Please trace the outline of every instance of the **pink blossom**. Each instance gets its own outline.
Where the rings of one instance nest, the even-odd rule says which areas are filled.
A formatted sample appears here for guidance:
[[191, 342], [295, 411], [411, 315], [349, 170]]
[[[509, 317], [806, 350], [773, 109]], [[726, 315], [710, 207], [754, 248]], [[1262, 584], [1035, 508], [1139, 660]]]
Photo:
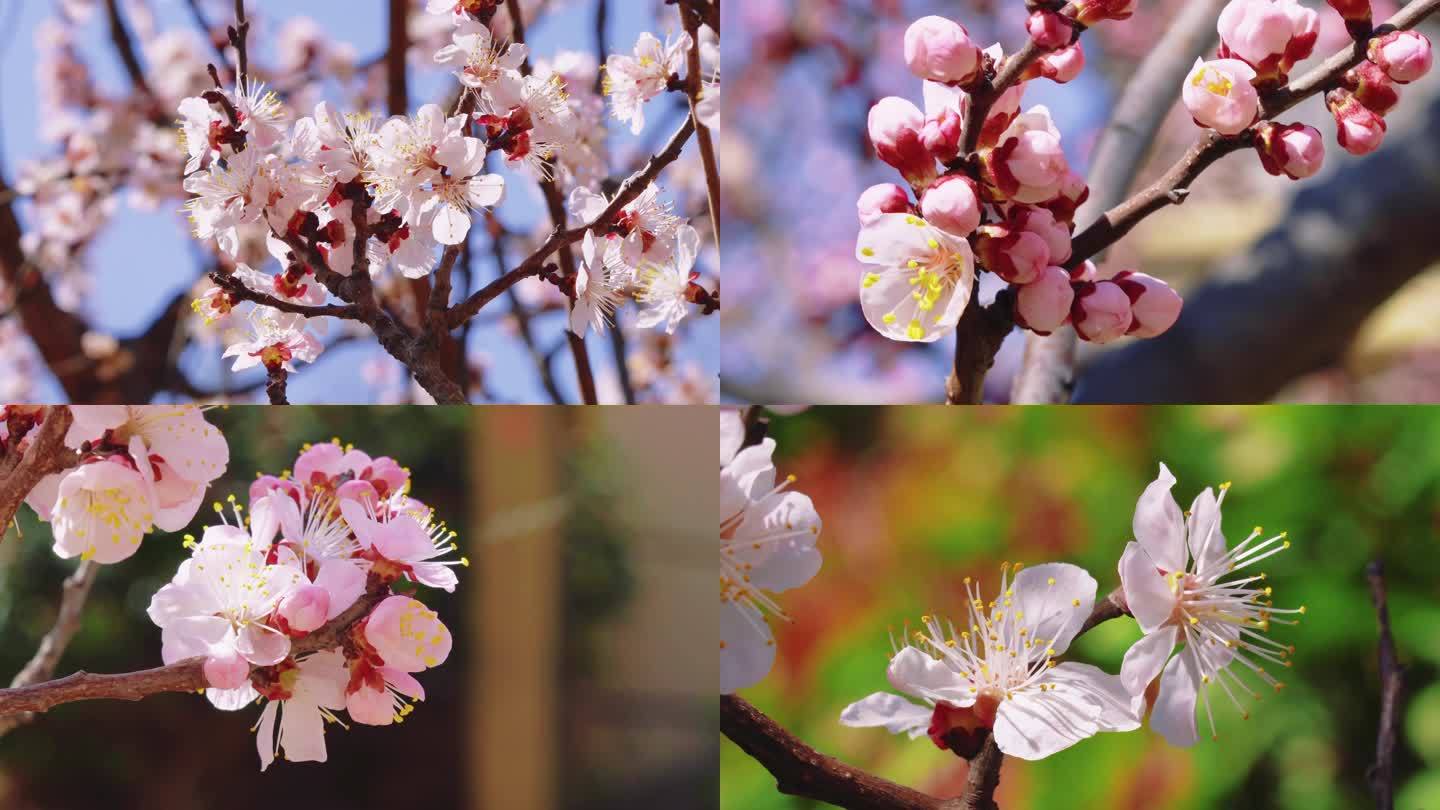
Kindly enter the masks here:
[[1008, 282], [1018, 284], [1027, 284], [1035, 280], [1043, 269], [1050, 263], [1048, 247], [1044, 239], [1036, 234], [1003, 224], [980, 226], [973, 240], [977, 259], [983, 267]]
[[1267, 60], [1284, 54], [1292, 36], [1293, 28], [1290, 16], [1273, 0], [1231, 0], [1220, 13], [1217, 26], [1222, 43], [1232, 55], [1257, 67]]
[[1116, 274], [1111, 281], [1121, 287], [1130, 299], [1132, 318], [1129, 333], [1142, 338], [1152, 338], [1165, 332], [1178, 320], [1183, 304], [1179, 295], [1163, 281], [1140, 272], [1126, 270]]
[[1273, 175], [1283, 174], [1293, 179], [1302, 179], [1313, 175], [1322, 167], [1324, 155], [1323, 139], [1318, 130], [1307, 125], [1296, 123], [1285, 125], [1263, 122], [1257, 130], [1256, 149], [1266, 171]]
[[1342, 148], [1354, 155], [1368, 155], [1380, 146], [1386, 131], [1386, 124], [1382, 117], [1359, 102], [1350, 91], [1336, 88], [1325, 95], [1326, 103], [1335, 119], [1337, 126], [1337, 139]]
[[1050, 334], [1069, 318], [1074, 297], [1074, 292], [1069, 275], [1063, 268], [1054, 265], [1044, 268], [1035, 280], [1018, 288], [1016, 295], [1015, 311], [1017, 324], [1041, 334]]
[[1408, 83], [1420, 78], [1429, 71], [1432, 60], [1431, 43], [1427, 37], [1418, 32], [1410, 30], [1391, 31], [1368, 42], [1368, 59], [1379, 66], [1390, 79], [1398, 83]]
[[404, 576], [425, 585], [453, 592], [458, 580], [450, 566], [459, 565], [468, 566], [468, 559], [463, 557], [457, 560], [436, 560], [441, 556], [457, 549], [454, 539], [456, 535], [443, 524], [432, 524], [428, 513], [414, 507], [400, 513], [383, 515], [384, 521], [377, 520], [372, 505], [366, 502], [342, 499], [339, 504], [345, 520], [353, 532], [361, 549], [360, 556], [372, 560], [371, 573], [389, 582]]
[[1033, 12], [1027, 20], [1027, 31], [1037, 46], [1049, 50], [1060, 48], [1069, 43], [1072, 37], [1072, 28], [1068, 20], [1054, 11], [1041, 9]]
[[1113, 341], [1127, 334], [1132, 322], [1132, 312], [1129, 298], [1119, 285], [1110, 281], [1082, 282], [1077, 288], [1071, 312], [1072, 321], [1077, 334], [1085, 340], [1101, 344]]
[[1044, 240], [1048, 248], [1050, 264], [1062, 264], [1071, 257], [1071, 233], [1068, 224], [1059, 221], [1051, 211], [1044, 207], [1016, 206], [1009, 212], [1008, 223], [1013, 227], [1036, 234]]
[[206, 658], [203, 665], [203, 671], [210, 688], [223, 690], [236, 689], [246, 686], [249, 682], [250, 662], [243, 657], [236, 648], [216, 645], [214, 653]]
[[1062, 84], [1070, 81], [1079, 75], [1086, 63], [1081, 42], [1078, 40], [1067, 47], [1044, 53], [1030, 65], [1026, 72], [1022, 74], [1022, 79], [1043, 78]]
[[924, 186], [936, 177], [935, 161], [921, 139], [920, 133], [925, 124], [925, 117], [913, 103], [902, 98], [891, 96], [882, 99], [871, 108], [868, 118], [868, 133], [877, 155], [881, 160], [895, 168], [913, 185]]
[[449, 655], [452, 644], [451, 633], [439, 619], [437, 614], [415, 599], [401, 595], [393, 595], [382, 601], [371, 613], [365, 622], [363, 634], [366, 641], [384, 660], [387, 666], [405, 672], [417, 672], [443, 663]]
[[1259, 106], [1258, 94], [1250, 81], [1256, 77], [1255, 70], [1242, 61], [1233, 59], [1219, 59], [1206, 62], [1198, 59], [1182, 87], [1182, 99], [1198, 125], [1212, 128], [1224, 135], [1236, 135], [1255, 121]]
[[425, 693], [420, 683], [410, 674], [389, 666], [370, 669], [354, 688], [346, 691], [346, 708], [352, 721], [369, 725], [389, 725], [403, 720], [414, 708], [404, 699], [423, 700]]
[[921, 200], [922, 214], [926, 221], [956, 236], [966, 237], [979, 225], [981, 213], [979, 200], [974, 181], [962, 175], [951, 175], [939, 179], [927, 189]]
[[1057, 196], [1053, 199], [1040, 204], [1052, 213], [1058, 221], [1073, 225], [1075, 213], [1082, 204], [1088, 199], [1089, 189], [1083, 177], [1071, 170], [1062, 182]]
[[984, 159], [990, 181], [1001, 196], [1022, 203], [1039, 203], [1052, 199], [1058, 195], [1070, 172], [1058, 132], [1046, 107], [1037, 106], [1016, 117], [1000, 138], [998, 144]]
[[922, 88], [925, 111], [925, 122], [921, 130], [921, 141], [934, 159], [944, 163], [954, 160], [960, 154], [963, 123], [970, 101], [969, 94], [960, 88], [935, 82], [925, 81]]
[[885, 183], [872, 186], [862, 193], [857, 202], [857, 207], [861, 224], [870, 225], [884, 213], [904, 213], [910, 211], [910, 201], [908, 195], [904, 189], [894, 183]]
[[980, 66], [980, 50], [970, 39], [964, 27], [953, 21], [942, 17], [932, 15], [920, 18], [910, 25], [904, 36], [904, 58], [912, 73], [923, 79], [945, 83], [964, 84], [973, 80]]
[[319, 585], [309, 584], [296, 587], [281, 602], [277, 610], [277, 623], [280, 628], [293, 636], [303, 635], [317, 629], [325, 623], [330, 609], [330, 599], [329, 592]]

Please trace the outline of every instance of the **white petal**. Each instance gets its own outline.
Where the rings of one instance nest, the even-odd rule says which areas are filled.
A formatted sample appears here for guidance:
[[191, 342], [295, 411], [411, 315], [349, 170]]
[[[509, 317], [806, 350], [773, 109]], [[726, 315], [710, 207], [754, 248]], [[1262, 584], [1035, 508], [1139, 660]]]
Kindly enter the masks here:
[[1185, 524], [1180, 509], [1170, 492], [1176, 480], [1164, 463], [1160, 463], [1159, 475], [1143, 492], [1137, 503], [1132, 526], [1135, 537], [1143, 546], [1157, 566], [1169, 572], [1186, 570]]
[[258, 697], [258, 693], [249, 683], [241, 687], [233, 689], [223, 689], [207, 688], [204, 693], [208, 701], [218, 709], [225, 711], [235, 711], [246, 707]]
[[1121, 680], [1125, 688], [1130, 694], [1143, 695], [1151, 681], [1160, 675], [1176, 643], [1177, 628], [1173, 624], [1146, 635], [1132, 645], [1125, 654], [1120, 673]]
[[722, 467], [729, 463], [740, 448], [743, 442], [745, 434], [744, 422], [738, 410], [730, 409], [720, 410], [720, 463]]
[[242, 655], [253, 664], [264, 666], [274, 665], [285, 659], [290, 653], [290, 642], [288, 638], [277, 631], [252, 622], [240, 630], [237, 646]]
[[934, 702], [945, 702], [961, 707], [973, 705], [976, 696], [969, 690], [970, 682], [948, 667], [945, 663], [914, 647], [907, 646], [893, 656], [887, 668], [887, 678], [896, 689], [907, 694]]
[[505, 185], [503, 177], [494, 173], [472, 178], [467, 185], [467, 193], [468, 201], [472, 208], [490, 207], [499, 204], [504, 195]]
[[1170, 590], [1164, 577], [1160, 574], [1154, 561], [1140, 544], [1132, 541], [1128, 543], [1121, 557], [1118, 568], [1127, 605], [1144, 632], [1149, 633], [1153, 632], [1171, 618], [1176, 604], [1176, 597]]
[[965, 273], [957, 281], [944, 281], [940, 296], [931, 309], [923, 309], [913, 295], [918, 287], [910, 283], [915, 277], [915, 271], [900, 267], [884, 267], [862, 275], [859, 296], [867, 322], [885, 337], [898, 341], [928, 343], [935, 342], [955, 328], [972, 294], [973, 266], [971, 272]]
[[1195, 709], [1200, 684], [1198, 675], [1191, 661], [1193, 656], [1182, 653], [1173, 657], [1167, 665], [1161, 677], [1159, 693], [1150, 716], [1150, 727], [1175, 746], [1186, 747], [1193, 745], [1197, 740]]
[[1187, 536], [1191, 555], [1195, 561], [1195, 571], [1200, 573], [1216, 570], [1226, 553], [1228, 544], [1222, 531], [1220, 503], [1223, 499], [1223, 491], [1219, 500], [1208, 486], [1194, 499], [1187, 522]]
[[1139, 727], [1144, 706], [1144, 696], [1130, 693], [1124, 687], [1119, 676], [1109, 674], [1092, 665], [1073, 662], [1065, 662], [1053, 668], [1048, 677], [1056, 686], [1056, 692], [1068, 689], [1090, 701], [1100, 710], [1095, 719], [1099, 731], [1111, 731], [1120, 732], [1133, 730]]
[[458, 245], [463, 242], [471, 226], [471, 219], [468, 212], [456, 206], [448, 204], [441, 204], [437, 208], [432, 225], [432, 231], [435, 239], [443, 245]]
[[262, 765], [261, 770], [266, 770], [273, 761], [276, 747], [275, 734], [275, 722], [279, 707], [279, 702], [271, 701], [264, 707], [257, 731], [257, 748]]
[[[815, 576], [821, 565], [821, 554], [814, 546], [821, 528], [821, 520], [809, 497], [797, 492], [784, 492], [771, 496], [748, 510], [746, 518], [735, 534], [735, 541], [742, 544], [748, 540], [780, 534], [795, 535], [783, 540], [773, 540], [766, 544], [769, 548], [768, 556], [751, 571], [751, 584], [774, 593], [801, 586]], [[764, 531], [756, 532], [756, 524], [766, 526]]]
[[352, 605], [364, 591], [367, 577], [366, 570], [351, 559], [329, 559], [322, 562], [313, 583], [325, 589], [329, 595], [329, 609], [327, 620], [334, 618]]
[[870, 224], [862, 227], [857, 239], [856, 256], [860, 262], [888, 267], [901, 266], [916, 254], [927, 251], [930, 227], [920, 218], [911, 214], [892, 213], [883, 214]]
[[326, 762], [327, 755], [324, 739], [324, 721], [317, 705], [311, 702], [294, 699], [285, 701], [285, 709], [280, 725], [280, 742], [286, 759], [293, 762]]
[[1000, 702], [992, 734], [997, 745], [1005, 754], [1028, 760], [1041, 759], [1066, 748], [1098, 731], [1096, 706], [1073, 690], [1059, 688], [1045, 691], [1028, 690]]
[[877, 692], [847, 706], [840, 715], [841, 724], [852, 727], [884, 727], [893, 734], [908, 733], [913, 739], [927, 730], [934, 710], [926, 706], [918, 705], [891, 693]]
[[775, 648], [772, 634], [762, 615], [756, 609], [732, 602], [722, 604], [720, 620], [720, 692], [726, 694], [754, 685], [770, 672], [775, 656]]
[[1093, 610], [1097, 587], [1096, 581], [1081, 567], [1064, 563], [1048, 563], [1026, 568], [1015, 576], [1012, 585], [1018, 610], [1024, 615], [1024, 623], [1032, 628], [1032, 638], [1045, 639], [1048, 647], [1053, 648], [1056, 656], [1062, 654], [1078, 630]]

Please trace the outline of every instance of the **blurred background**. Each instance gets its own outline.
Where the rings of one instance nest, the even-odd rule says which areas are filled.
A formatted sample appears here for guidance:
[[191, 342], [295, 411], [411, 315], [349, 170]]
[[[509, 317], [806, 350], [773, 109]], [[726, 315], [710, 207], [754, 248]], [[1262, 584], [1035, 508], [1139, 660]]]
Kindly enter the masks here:
[[[206, 326], [189, 303], [211, 285], [203, 276], [217, 263], [216, 250], [196, 240], [181, 208], [183, 155], [174, 124], [180, 99], [207, 89], [206, 62], [235, 61], [223, 31], [234, 19], [233, 0], [0, 0], [0, 266], [23, 249], [28, 268], [43, 277], [59, 308], [82, 319], [85, 358], [56, 357], [55, 337], [42, 353], [14, 315], [16, 298], [37, 279], [16, 269], [0, 273], [0, 399], [59, 403], [66, 395], [55, 375], [82, 374], [93, 364], [101, 388], [129, 388], [105, 401], [263, 399], [263, 373], [231, 374], [219, 325]], [[451, 40], [452, 20], [426, 11], [426, 0], [246, 0], [252, 72], [278, 92], [292, 117], [308, 116], [322, 99], [342, 111], [370, 112], [377, 120], [451, 98], [457, 81], [432, 55]], [[455, 335], [464, 351], [451, 375], [468, 383], [471, 402], [540, 403], [580, 401], [573, 361], [564, 333], [567, 299], [552, 285], [526, 278]], [[594, 335], [587, 342], [601, 403], [625, 402], [627, 385], [639, 402], [711, 402], [715, 399], [720, 334], [718, 318], [691, 315], [674, 336], [635, 326], [636, 306], [620, 311], [621, 339]], [[594, 79], [597, 48], [629, 55], [641, 32], [681, 34], [677, 11], [662, 0], [523, 0], [528, 40], [536, 65]], [[328, 346], [322, 357], [289, 378], [293, 402], [384, 404], [423, 402], [425, 395], [364, 328], [335, 320], [320, 337]], [[506, 196], [489, 220], [478, 214], [457, 271], [456, 296], [479, 289], [528, 255], [551, 230], [543, 199], [535, 179], [493, 157], [490, 170], [506, 176]], [[689, 112], [677, 93], [646, 105], [648, 126], [638, 137], [608, 113], [584, 137], [596, 146], [602, 175], [626, 176], [663, 145]], [[698, 269], [713, 290], [720, 263], [705, 211], [705, 183], [695, 146], [690, 145], [661, 179], [661, 195], [705, 234]], [[407, 318], [429, 280], [407, 281], [392, 273], [377, 281], [391, 307]], [[385, 72], [393, 19], [408, 37], [404, 90], [397, 99]], [[116, 43], [127, 38], [155, 97], [152, 102], [134, 88]], [[247, 242], [245, 262], [269, 274], [279, 267], [258, 242]], [[573, 95], [587, 103], [597, 101], [590, 86], [574, 86]], [[501, 11], [497, 27], [508, 40], [508, 12]], [[13, 232], [2, 225], [12, 207], [18, 223]]]
[[[1252, 151], [1231, 156], [1205, 171], [1185, 203], [1153, 215], [1108, 253], [1101, 276], [1134, 267], [1167, 280], [1186, 297], [1181, 322], [1160, 340], [1122, 340], [1103, 349], [1083, 343], [1075, 399], [1086, 402], [1433, 401], [1440, 399], [1440, 321], [1432, 317], [1440, 296], [1440, 240], [1429, 235], [1440, 210], [1440, 71], [1404, 87], [1381, 150], [1355, 159], [1335, 145], [1333, 120], [1317, 95], [1281, 117], [1315, 126], [1326, 136], [1325, 168], [1301, 183], [1267, 175]], [[981, 45], [999, 41], [1008, 54], [1025, 42], [1023, 2], [1008, 0], [731, 0], [723, 56], [729, 69], [724, 147], [726, 304], [721, 395], [728, 401], [771, 403], [939, 402], [954, 347], [949, 338], [927, 346], [888, 341], [866, 325], [859, 306], [855, 199], [869, 185], [898, 180], [896, 171], [875, 159], [866, 137], [866, 116], [873, 102], [892, 94], [919, 102], [921, 86], [902, 61], [903, 33], [911, 21], [930, 13], [958, 19]], [[1098, 24], [1082, 37], [1086, 69], [1066, 86], [1039, 79], [1028, 83], [1022, 106], [1046, 105], [1056, 120], [1073, 169], [1085, 176], [1095, 143], [1120, 92], [1182, 6], [1201, 0], [1138, 0], [1132, 19]], [[1193, 142], [1199, 131], [1179, 103], [1179, 83], [1154, 103], [1171, 108], [1134, 188], [1150, 183]], [[987, 401], [1007, 401], [1024, 343], [1019, 331], [1011, 335], [986, 383]], [[1301, 0], [1321, 13], [1322, 29], [1314, 56], [1291, 72], [1295, 76], [1346, 45], [1338, 14], [1320, 0]], [[1375, 19], [1386, 19], [1397, 9], [1394, 0], [1375, 0]], [[1433, 40], [1440, 30], [1433, 23], [1423, 29]]]
[[[581, 809], [647, 807], [706, 808], [717, 804], [714, 635], [715, 603], [694, 598], [697, 588], [713, 587], [714, 559], [701, 543], [699, 517], [710, 515], [714, 483], [708, 464], [715, 434], [713, 414], [689, 409], [439, 408], [255, 408], [213, 411], [206, 416], [226, 434], [232, 454], [229, 472], [210, 489], [217, 501], [234, 492], [242, 499], [257, 470], [276, 473], [291, 466], [302, 444], [338, 436], [375, 456], [390, 455], [413, 472], [413, 492], [459, 532], [458, 544], [471, 561], [454, 595], [422, 588], [416, 596], [438, 611], [456, 639], [448, 662], [420, 676], [428, 696], [400, 726], [327, 728], [328, 764], [279, 761], [262, 775], [251, 729], [260, 709], [219, 712], [198, 695], [164, 694], [136, 703], [99, 701], [64, 705], [0, 738], [0, 809], [28, 810], [305, 807], [324, 808], [400, 807]], [[123, 672], [159, 665], [160, 633], [143, 611], [186, 554], [177, 535], [150, 535], [133, 558], [101, 571], [79, 632], [57, 671]], [[54, 620], [61, 579], [75, 565], [52, 554], [48, 528], [22, 507], [22, 541], [11, 531], [0, 546], [0, 679], [18, 671]], [[189, 530], [199, 534], [208, 506]]]
[[[1184, 509], [1203, 487], [1234, 481], [1223, 508], [1225, 531], [1233, 544], [1252, 526], [1289, 531], [1292, 548], [1265, 563], [1278, 605], [1308, 607], [1298, 626], [1274, 626], [1271, 636], [1295, 647], [1293, 670], [1274, 674], [1287, 685], [1281, 694], [1266, 690], [1246, 722], [1217, 691], [1218, 740], [1179, 750], [1148, 730], [1098, 735], [1039, 762], [1006, 758], [996, 799], [1004, 810], [1263, 808], [1267, 810], [1348, 810], [1374, 806], [1364, 779], [1374, 759], [1379, 710], [1376, 619], [1363, 569], [1377, 555], [1386, 561], [1392, 624], [1408, 687], [1394, 763], [1398, 809], [1440, 808], [1440, 565], [1434, 551], [1440, 516], [1440, 408], [1294, 406], [1255, 408], [818, 408], [772, 419], [778, 472], [799, 476], [793, 488], [812, 497], [823, 520], [823, 567], [810, 583], [779, 598], [791, 623], [774, 622], [779, 653], [774, 671], [741, 695], [820, 751], [889, 779], [944, 797], [964, 789], [967, 763], [927, 741], [839, 725], [841, 709], [872, 692], [887, 690], [888, 629], [964, 609], [963, 576], [978, 577], [983, 591], [998, 588], [1001, 561], [1075, 563], [1095, 576], [1101, 596], [1119, 585], [1116, 565], [1130, 534], [1135, 501], [1164, 461], [1179, 479], [1174, 495]], [[768, 772], [727, 741], [722, 746], [722, 808], [760, 810], [812, 806], [778, 793]], [[1125, 650], [1141, 634], [1132, 619], [1102, 623], [1072, 646], [1072, 657], [1117, 673]]]

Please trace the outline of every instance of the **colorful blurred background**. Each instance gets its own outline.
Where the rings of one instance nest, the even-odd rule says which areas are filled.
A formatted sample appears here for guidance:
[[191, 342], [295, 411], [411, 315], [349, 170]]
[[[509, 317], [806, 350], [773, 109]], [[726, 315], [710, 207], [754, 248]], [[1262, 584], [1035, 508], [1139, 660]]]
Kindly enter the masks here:
[[[1122, 340], [1103, 349], [1083, 343], [1075, 398], [1085, 402], [1437, 401], [1440, 392], [1440, 240], [1429, 236], [1440, 211], [1440, 71], [1402, 88], [1403, 103], [1389, 116], [1387, 142], [1373, 155], [1355, 159], [1335, 145], [1333, 121], [1318, 96], [1310, 98], [1284, 117], [1318, 127], [1326, 136], [1325, 168], [1301, 183], [1269, 176], [1250, 151], [1226, 158], [1202, 175], [1186, 202], [1150, 217], [1108, 254], [1101, 275], [1135, 267], [1169, 281], [1187, 298], [1181, 322], [1160, 340]], [[892, 94], [919, 102], [921, 85], [901, 58], [904, 29], [923, 14], [939, 14], [961, 21], [978, 43], [1001, 42], [1008, 53], [1024, 42], [1025, 3], [1010, 0], [734, 0], [726, 4], [724, 174], [726, 307], [723, 315], [722, 396], [732, 402], [789, 403], [940, 402], [954, 343], [948, 338], [927, 346], [888, 341], [865, 324], [858, 302], [860, 270], [854, 259], [857, 196], [871, 184], [898, 181], [898, 173], [876, 159], [866, 137], [866, 112], [876, 100]], [[1028, 83], [1023, 106], [1046, 105], [1053, 114], [1073, 169], [1085, 176], [1095, 143], [1121, 90], [1181, 8], [1203, 0], [1138, 0], [1132, 19], [1097, 25], [1083, 35], [1086, 69], [1066, 86], [1039, 79]], [[1199, 130], [1178, 103], [1179, 83], [1154, 103], [1171, 107], [1134, 187], [1150, 183], [1194, 141]], [[1019, 331], [1011, 335], [986, 383], [987, 401], [1007, 401], [1024, 343]], [[1301, 0], [1321, 13], [1321, 35], [1313, 57], [1296, 68], [1297, 76], [1346, 43], [1339, 16], [1321, 0]], [[1377, 20], [1397, 9], [1394, 0], [1375, 0]]]
[[[455, 648], [447, 663], [420, 676], [429, 696], [400, 726], [327, 726], [328, 763], [278, 762], [261, 774], [252, 729], [260, 709], [219, 712], [198, 695], [164, 694], [137, 703], [96, 701], [64, 705], [0, 738], [0, 809], [37, 810], [304, 807], [317, 808], [409, 807], [578, 809], [648, 807], [707, 808], [717, 802], [714, 635], [694, 631], [718, 624], [713, 603], [693, 595], [713, 582], [715, 562], [700, 541], [699, 515], [709, 516], [715, 483], [710, 468], [716, 422], [708, 409], [424, 408], [243, 408], [207, 413], [227, 437], [232, 454], [229, 470], [210, 490], [215, 499], [244, 494], [257, 469], [275, 473], [290, 467], [301, 445], [338, 436], [375, 456], [388, 454], [413, 471], [413, 492], [459, 532], [458, 544], [471, 561], [455, 594], [419, 589], [455, 635]], [[150, 535], [134, 558], [101, 570], [78, 633], [57, 671], [123, 672], [160, 665], [160, 635], [143, 610], [185, 556], [179, 535]], [[12, 529], [0, 544], [0, 675], [7, 683], [53, 623], [62, 577], [76, 565], [52, 554], [48, 528], [22, 507], [19, 538]], [[206, 507], [189, 530], [197, 535], [210, 511]]]
[[[1119, 585], [1116, 564], [1130, 533], [1134, 502], [1164, 461], [1179, 479], [1174, 495], [1184, 508], [1203, 487], [1233, 481], [1222, 511], [1231, 543], [1255, 525], [1289, 532], [1293, 547], [1265, 563], [1278, 606], [1307, 605], [1307, 615], [1294, 627], [1275, 625], [1271, 636], [1295, 647], [1293, 670], [1275, 673], [1288, 688], [1264, 694], [1246, 722], [1217, 692], [1218, 741], [1178, 750], [1148, 730], [1097, 736], [1039, 762], [1006, 758], [996, 799], [1003, 810], [1264, 808], [1268, 810], [1347, 810], [1374, 806], [1364, 779], [1375, 754], [1379, 707], [1376, 620], [1364, 571], [1370, 559], [1385, 558], [1393, 628], [1408, 686], [1395, 761], [1397, 808], [1440, 808], [1440, 563], [1435, 552], [1440, 516], [1440, 409], [1424, 407], [1291, 406], [1287, 407], [1009, 408], [818, 408], [772, 419], [778, 472], [799, 477], [793, 488], [812, 497], [823, 520], [823, 567], [810, 583], [779, 598], [791, 621], [777, 626], [778, 659], [767, 679], [740, 694], [821, 752], [898, 782], [944, 797], [963, 791], [967, 764], [949, 752], [878, 729], [842, 728], [837, 718], [847, 703], [887, 689], [888, 629], [964, 609], [963, 576], [977, 577], [993, 593], [1003, 561], [1075, 563], [1093, 573], [1102, 595]], [[812, 806], [778, 793], [768, 772], [728, 741], [722, 745], [722, 808], [761, 810]], [[1125, 650], [1141, 634], [1132, 619], [1102, 623], [1072, 647], [1073, 657], [1117, 673]]]

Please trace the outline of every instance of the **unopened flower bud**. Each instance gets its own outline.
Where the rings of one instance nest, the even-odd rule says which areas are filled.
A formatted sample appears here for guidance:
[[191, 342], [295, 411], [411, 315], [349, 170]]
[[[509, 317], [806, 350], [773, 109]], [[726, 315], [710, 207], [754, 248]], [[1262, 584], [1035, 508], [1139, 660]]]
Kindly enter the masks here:
[[944, 163], [948, 163], [958, 157], [961, 149], [961, 140], [963, 128], [963, 118], [957, 108], [946, 107], [927, 118], [921, 130], [921, 142], [934, 160]]
[[1001, 225], [987, 225], [979, 228], [972, 237], [975, 255], [978, 263], [1008, 282], [1016, 284], [1027, 284], [1035, 280], [1049, 263], [1049, 251], [1044, 240], [1035, 234]]
[[1096, 280], [1098, 275], [1098, 269], [1092, 260], [1086, 260], [1079, 265], [1069, 270], [1071, 280], [1077, 282], [1092, 282]]
[[1382, 117], [1359, 102], [1350, 91], [1338, 88], [1326, 94], [1325, 101], [1337, 123], [1337, 139], [1342, 148], [1354, 155], [1365, 155], [1377, 149], [1383, 140], [1387, 125]]
[[1182, 298], [1163, 281], [1143, 273], [1127, 270], [1116, 274], [1111, 281], [1122, 288], [1130, 299], [1132, 318], [1129, 333], [1142, 338], [1155, 337], [1167, 331], [1177, 320], [1183, 306]]
[[1088, 27], [1104, 20], [1122, 20], [1127, 19], [1132, 15], [1135, 5], [1135, 0], [1077, 0], [1075, 4], [1076, 8], [1076, 20], [1081, 24]]
[[1383, 69], [1371, 61], [1363, 61], [1342, 75], [1341, 85], [1352, 92], [1356, 100], [1377, 114], [1383, 116], [1393, 109], [1399, 101], [1398, 89]]
[[857, 200], [858, 215], [862, 225], [868, 225], [878, 220], [880, 216], [886, 213], [905, 213], [910, 211], [910, 203], [908, 195], [901, 186], [891, 183], [873, 185], [864, 191]]
[[1078, 76], [1083, 69], [1085, 61], [1082, 44], [1078, 40], [1067, 47], [1044, 53], [1032, 63], [1021, 76], [1022, 82], [1037, 78], [1046, 78], [1058, 84], [1066, 83]]
[[1063, 325], [1070, 315], [1075, 294], [1069, 275], [1063, 268], [1051, 265], [1045, 268], [1031, 283], [1020, 286], [1016, 294], [1015, 309], [1015, 320], [1023, 327], [1041, 334], [1048, 334]]
[[1284, 53], [1291, 37], [1293, 26], [1290, 18], [1280, 6], [1271, 0], [1231, 0], [1220, 13], [1217, 23], [1217, 29], [1223, 46], [1235, 57], [1255, 66]]
[[1077, 286], [1071, 312], [1072, 322], [1077, 333], [1083, 339], [1099, 344], [1111, 342], [1125, 335], [1132, 324], [1132, 312], [1129, 298], [1120, 286], [1110, 281], [1083, 282]]
[[209, 687], [217, 689], [236, 689], [248, 683], [250, 664], [233, 645], [219, 654], [207, 657], [203, 665], [204, 674]]
[[1197, 59], [1182, 87], [1182, 98], [1186, 107], [1198, 125], [1212, 128], [1224, 135], [1235, 135], [1247, 128], [1255, 120], [1259, 107], [1258, 94], [1251, 82], [1256, 76], [1254, 69], [1244, 62], [1234, 59], [1218, 59], [1207, 62]]
[[1008, 213], [1008, 224], [1015, 228], [1033, 233], [1042, 238], [1046, 243], [1049, 255], [1048, 261], [1052, 264], [1062, 264], [1071, 257], [1071, 233], [1067, 223], [1060, 222], [1050, 210], [1042, 207], [1017, 205]]
[[1076, 211], [1088, 199], [1089, 189], [1083, 178], [1071, 170], [1062, 181], [1058, 195], [1054, 199], [1038, 204], [1052, 212], [1057, 220], [1073, 226]]
[[879, 158], [899, 171], [912, 185], [925, 186], [936, 177], [934, 160], [921, 139], [920, 132], [926, 121], [919, 108], [907, 100], [894, 96], [881, 99], [871, 108], [868, 118], [868, 134]]
[[1369, 42], [1368, 51], [1369, 60], [1379, 66], [1392, 81], [1399, 83], [1407, 83], [1420, 78], [1428, 72], [1432, 61], [1431, 43], [1427, 37], [1413, 30], [1401, 30], [1390, 32]]
[[904, 37], [904, 57], [912, 73], [922, 79], [953, 84], [965, 84], [972, 81], [978, 73], [981, 64], [979, 48], [971, 41], [964, 27], [954, 21], [941, 17], [932, 15], [918, 19], [909, 26]]
[[304, 634], [318, 629], [326, 621], [330, 605], [329, 593], [325, 588], [312, 584], [298, 587], [282, 600], [277, 611], [284, 625], [292, 634]]
[[1070, 43], [1073, 30], [1068, 20], [1056, 12], [1042, 9], [1033, 12], [1027, 21], [1027, 31], [1034, 42], [1041, 48], [1048, 50], [1060, 49]]
[[1370, 0], [1327, 0], [1328, 4], [1339, 13], [1352, 37], [1357, 38], [1366, 36], [1372, 31], [1372, 13]]
[[921, 211], [924, 219], [939, 228], [960, 237], [967, 237], [979, 225], [981, 216], [980, 203], [974, 183], [971, 179], [962, 175], [948, 175], [940, 178], [926, 190], [921, 201]]
[[1298, 123], [1279, 125], [1264, 121], [1258, 128], [1255, 147], [1265, 170], [1273, 175], [1284, 175], [1297, 180], [1312, 176], [1322, 167], [1324, 155], [1324, 145], [1321, 133], [1313, 127]]

